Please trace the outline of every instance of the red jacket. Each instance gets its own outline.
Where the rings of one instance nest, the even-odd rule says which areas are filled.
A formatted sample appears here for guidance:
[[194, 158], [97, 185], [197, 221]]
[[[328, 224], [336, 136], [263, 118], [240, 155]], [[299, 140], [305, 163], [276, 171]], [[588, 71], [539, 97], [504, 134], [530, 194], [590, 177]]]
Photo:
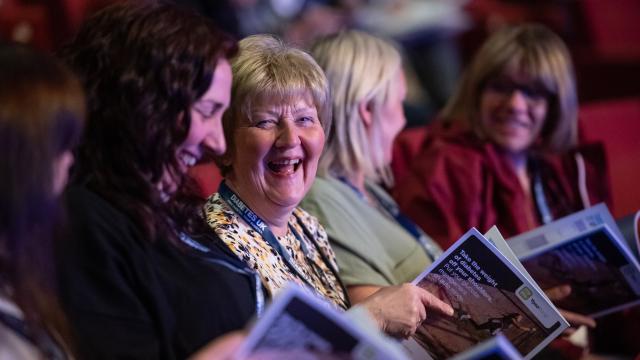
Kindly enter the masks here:
[[[438, 125], [431, 128], [419, 153], [412, 161], [412, 166], [408, 177], [397, 180], [393, 194], [403, 212], [417, 223], [445, 249], [473, 226], [483, 233], [496, 224], [502, 234], [507, 238], [539, 226], [540, 220], [532, 198], [525, 193], [512, 168], [494, 144], [478, 140], [471, 131], [460, 129], [445, 129]], [[601, 144], [590, 144], [560, 155], [548, 154], [532, 154], [530, 163], [535, 163], [543, 185], [546, 202], [554, 219], [564, 216], [584, 208], [587, 195], [589, 203], [610, 202], [609, 189], [604, 150]], [[581, 154], [584, 172], [581, 193], [579, 183], [579, 167], [576, 154]]]

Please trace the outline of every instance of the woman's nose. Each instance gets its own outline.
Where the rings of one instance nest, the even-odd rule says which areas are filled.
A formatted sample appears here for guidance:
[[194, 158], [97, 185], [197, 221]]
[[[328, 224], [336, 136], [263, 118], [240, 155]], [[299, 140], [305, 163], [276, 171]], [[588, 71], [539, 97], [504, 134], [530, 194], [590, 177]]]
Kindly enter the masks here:
[[511, 108], [517, 110], [526, 110], [526, 109], [528, 105], [528, 99], [526, 95], [519, 89], [514, 89], [510, 94], [508, 98], [508, 103]]
[[280, 123], [282, 124], [278, 130], [278, 133], [276, 141], [276, 147], [294, 147], [300, 144], [300, 139], [297, 127], [289, 121], [284, 121]]
[[206, 151], [211, 152], [216, 155], [222, 155], [226, 150], [226, 143], [223, 130], [222, 123], [220, 119], [214, 119], [217, 121], [211, 121], [208, 131], [201, 144], [201, 145]]

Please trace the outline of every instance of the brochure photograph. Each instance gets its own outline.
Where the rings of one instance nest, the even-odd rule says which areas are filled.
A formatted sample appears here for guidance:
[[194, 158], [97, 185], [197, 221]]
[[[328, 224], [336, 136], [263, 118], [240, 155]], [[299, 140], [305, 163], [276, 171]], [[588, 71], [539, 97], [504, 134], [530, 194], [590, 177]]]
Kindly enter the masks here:
[[451, 317], [431, 315], [423, 322], [412, 339], [405, 342], [405, 346], [413, 359], [447, 359], [471, 348], [483, 341], [501, 334], [507, 338], [525, 359], [529, 359], [560, 334], [568, 327], [568, 323], [535, 284], [530, 281], [519, 269], [488, 240], [475, 229], [471, 229], [441, 256], [415, 280], [414, 284], [427, 290], [453, 307], [456, 313]]
[[571, 293], [562, 300], [557, 301], [556, 305], [568, 310], [593, 317], [597, 317], [620, 310], [640, 303], [640, 268], [625, 245], [617, 238], [607, 225], [602, 226], [571, 239], [524, 254], [521, 259], [523, 265], [542, 288], [549, 288], [561, 285], [571, 285]]
[[[634, 226], [637, 227], [637, 214], [616, 222], [604, 203], [602, 203], [559, 219], [530, 231], [508, 239], [507, 243], [537, 283], [543, 288], [547, 288], [558, 285], [572, 285], [572, 294], [556, 304], [562, 308], [593, 317], [598, 317], [636, 305], [640, 302], [640, 272]], [[619, 224], [625, 225], [621, 230]]]
[[450, 360], [522, 360], [521, 356], [509, 341], [501, 333], [495, 337], [488, 339], [468, 350], [451, 358]]

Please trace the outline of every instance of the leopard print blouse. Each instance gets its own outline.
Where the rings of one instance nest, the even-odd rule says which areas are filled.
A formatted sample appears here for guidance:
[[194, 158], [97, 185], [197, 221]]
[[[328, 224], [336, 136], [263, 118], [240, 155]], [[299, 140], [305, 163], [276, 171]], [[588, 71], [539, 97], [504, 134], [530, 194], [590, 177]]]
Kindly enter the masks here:
[[[316, 218], [299, 208], [295, 209], [289, 220], [289, 230], [286, 235], [277, 237], [278, 241], [290, 255], [298, 272], [304, 276], [304, 281], [291, 271], [282, 257], [259, 233], [255, 231], [240, 218], [217, 193], [209, 198], [204, 207], [207, 223], [231, 250], [244, 262], [258, 273], [267, 291], [273, 296], [286, 286], [289, 281], [305, 286], [305, 281], [312, 285], [318, 293], [342, 309], [346, 309], [347, 305], [346, 296], [339, 282], [322, 258], [318, 249], [325, 255], [334, 269], [338, 269], [334, 253], [329, 244], [327, 234]], [[309, 260], [305, 255], [296, 235], [291, 231], [292, 227], [305, 244], [309, 252]], [[305, 234], [305, 229], [314, 237], [317, 247]], [[312, 260], [314, 265], [309, 264]]]

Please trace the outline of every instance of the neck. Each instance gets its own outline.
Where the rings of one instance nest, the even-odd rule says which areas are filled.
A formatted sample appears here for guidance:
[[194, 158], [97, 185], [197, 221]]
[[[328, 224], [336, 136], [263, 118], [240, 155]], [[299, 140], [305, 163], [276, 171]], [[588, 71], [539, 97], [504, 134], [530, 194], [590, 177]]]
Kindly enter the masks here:
[[[255, 192], [245, 189], [244, 187], [230, 179], [225, 179], [226, 183], [233, 192], [257, 215], [266, 223], [275, 236], [282, 236], [286, 234], [288, 230], [288, 221], [295, 207], [292, 208], [273, 205], [261, 198], [257, 199], [250, 194], [255, 194]], [[246, 223], [242, 218], [240, 219]]]
[[363, 194], [366, 194], [365, 181], [365, 176], [364, 171], [358, 171], [350, 174], [345, 177], [349, 182]]
[[521, 152], [515, 154], [511, 153], [507, 154], [508, 159], [525, 193], [530, 193], [530, 182], [529, 175], [527, 169], [527, 156], [526, 152]]

